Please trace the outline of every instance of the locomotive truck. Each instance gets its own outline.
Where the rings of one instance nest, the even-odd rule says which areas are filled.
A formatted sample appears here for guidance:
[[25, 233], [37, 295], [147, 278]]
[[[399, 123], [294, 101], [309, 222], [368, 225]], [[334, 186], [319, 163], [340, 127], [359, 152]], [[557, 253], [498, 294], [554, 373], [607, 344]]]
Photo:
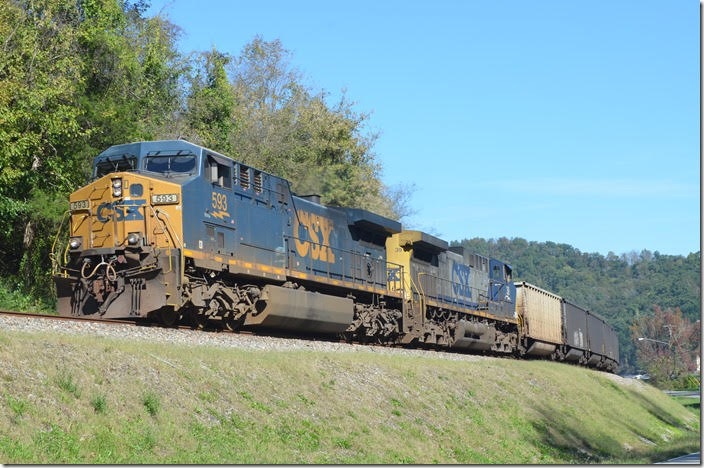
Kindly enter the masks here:
[[616, 336], [600, 317], [548, 292], [525, 283], [514, 285], [510, 264], [447, 245], [446, 241], [421, 231], [403, 229], [401, 223], [362, 209], [322, 205], [319, 196], [294, 194], [288, 181], [182, 139], [114, 145], [94, 158], [90, 182], [69, 195], [68, 243], [52, 255], [59, 310], [61, 315], [156, 320], [168, 325], [185, 320], [197, 326], [217, 326], [233, 330], [252, 328], [308, 334], [341, 335], [364, 342], [391, 343], [510, 355], [547, 356], [613, 371], [619, 362]]

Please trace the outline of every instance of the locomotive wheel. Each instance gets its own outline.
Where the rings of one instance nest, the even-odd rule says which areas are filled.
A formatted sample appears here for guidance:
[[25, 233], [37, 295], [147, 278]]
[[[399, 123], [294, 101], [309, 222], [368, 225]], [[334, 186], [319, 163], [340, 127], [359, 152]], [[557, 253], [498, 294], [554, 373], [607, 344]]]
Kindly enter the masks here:
[[229, 331], [235, 331], [239, 329], [241, 327], [245, 320], [245, 315], [241, 315], [243, 316], [239, 318], [229, 317], [223, 320], [225, 328]]

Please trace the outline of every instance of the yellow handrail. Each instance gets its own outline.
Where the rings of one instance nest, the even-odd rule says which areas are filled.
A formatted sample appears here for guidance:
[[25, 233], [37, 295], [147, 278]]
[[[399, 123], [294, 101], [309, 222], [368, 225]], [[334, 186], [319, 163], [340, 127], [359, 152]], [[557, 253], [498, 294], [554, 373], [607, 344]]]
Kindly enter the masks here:
[[[59, 262], [56, 258], [55, 251], [56, 244], [60, 235], [66, 216], [70, 212], [67, 209], [63, 214], [61, 221], [51, 248], [50, 258], [52, 262], [52, 274], [57, 274], [59, 267], [61, 266]], [[64, 265], [67, 261], [66, 255], [68, 251], [68, 243], [64, 252]], [[64, 271], [64, 276], [68, 275]]]
[[[180, 273], [182, 278], [183, 278], [185, 271], [185, 256], [184, 251], [183, 244], [178, 236], [174, 231], [168, 213], [159, 209], [155, 210], [151, 205], [149, 205], [151, 210], [155, 213], [155, 218], [161, 223], [159, 216], [159, 214], [164, 214], [166, 218], [166, 223], [168, 224], [168, 228], [162, 223], [165, 231], [169, 233], [172, 238], [172, 243], [174, 243], [174, 238], [178, 242], [178, 246], [180, 251], [180, 257], [181, 269]], [[170, 270], [171, 268], [171, 253], [169, 247], [169, 254]]]

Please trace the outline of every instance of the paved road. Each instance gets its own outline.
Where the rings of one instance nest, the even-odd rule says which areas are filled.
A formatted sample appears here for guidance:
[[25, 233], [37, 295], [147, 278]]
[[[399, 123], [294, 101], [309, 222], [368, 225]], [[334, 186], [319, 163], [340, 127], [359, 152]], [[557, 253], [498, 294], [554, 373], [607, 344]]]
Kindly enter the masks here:
[[694, 464], [701, 465], [701, 459], [700, 452], [696, 452], [691, 454], [671, 459], [664, 462], [656, 463], [659, 464]]
[[663, 392], [671, 396], [687, 397], [696, 398], [700, 398], [700, 392], [698, 391], [665, 391]]

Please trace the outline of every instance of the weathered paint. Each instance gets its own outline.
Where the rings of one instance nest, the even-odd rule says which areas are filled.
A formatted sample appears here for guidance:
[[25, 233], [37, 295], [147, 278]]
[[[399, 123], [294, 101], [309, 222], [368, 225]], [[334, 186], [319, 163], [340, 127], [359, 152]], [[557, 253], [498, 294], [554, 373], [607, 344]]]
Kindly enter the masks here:
[[[119, 172], [109, 174], [73, 192], [69, 198], [70, 202], [88, 201], [88, 208], [72, 211], [70, 219], [70, 237], [82, 237], [82, 249], [125, 248], [128, 233], [135, 232], [145, 237], [146, 245], [161, 248], [180, 248], [179, 244], [183, 238], [182, 226], [181, 185], [130, 172]], [[151, 195], [177, 194], [179, 202], [175, 204], [167, 204], [151, 205]], [[122, 195], [118, 197], [113, 196], [112, 183], [113, 179], [122, 179]], [[136, 196], [130, 195], [130, 187], [141, 183], [143, 188], [142, 195]]]
[[552, 293], [525, 282], [516, 284], [516, 307], [523, 325], [523, 333], [530, 338], [541, 341], [558, 344], [562, 344], [562, 318], [561, 297]]

